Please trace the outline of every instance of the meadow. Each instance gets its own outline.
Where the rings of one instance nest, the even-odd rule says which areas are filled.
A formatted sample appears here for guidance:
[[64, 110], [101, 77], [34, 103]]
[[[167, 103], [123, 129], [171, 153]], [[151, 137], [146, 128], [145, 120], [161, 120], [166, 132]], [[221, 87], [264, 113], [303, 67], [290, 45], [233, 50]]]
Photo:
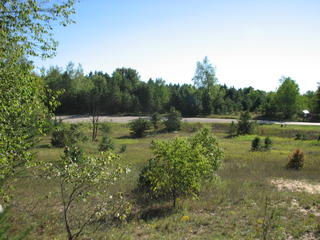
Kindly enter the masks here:
[[[139, 139], [131, 138], [127, 124], [111, 123], [111, 136], [115, 144], [115, 151], [119, 152], [122, 145], [126, 145], [126, 151], [120, 154], [123, 163], [131, 169], [130, 173], [109, 191], [121, 191], [125, 200], [130, 206], [126, 219], [122, 221], [113, 219], [99, 224], [99, 229], [92, 225], [80, 239], [217, 239], [236, 239], [318, 239], [320, 230], [320, 176], [320, 142], [316, 140], [320, 133], [319, 127], [302, 126], [261, 125], [256, 130], [256, 135], [247, 135], [235, 137], [228, 137], [228, 124], [216, 124], [184, 123], [180, 131], [172, 133], [150, 130], [147, 136]], [[163, 201], [143, 203], [135, 191], [140, 171], [152, 155], [149, 147], [152, 140], [191, 136], [202, 126], [208, 126], [217, 138], [224, 152], [223, 167], [217, 171], [217, 177], [211, 181], [203, 182], [201, 192], [198, 198], [179, 198], [177, 209], [172, 209], [170, 202]], [[35, 170], [31, 168], [22, 171], [12, 191], [10, 218], [14, 225], [13, 231], [20, 231], [31, 227], [30, 239], [66, 239], [57, 181], [32, 174]], [[42, 138], [33, 151], [37, 159], [58, 161], [64, 149], [52, 147], [50, 143], [50, 135]], [[305, 166], [300, 171], [287, 169], [288, 157], [297, 148], [305, 153]], [[102, 133], [98, 131], [98, 142], [90, 142], [91, 124], [80, 123], [80, 128], [90, 139], [81, 145], [86, 152], [94, 154], [98, 153], [98, 144], [102, 137]], [[271, 137], [273, 144], [270, 151], [250, 151], [252, 141], [256, 136]], [[78, 212], [84, 211], [87, 205], [95, 202], [77, 203]], [[294, 140], [296, 133], [305, 134], [305, 140]]]

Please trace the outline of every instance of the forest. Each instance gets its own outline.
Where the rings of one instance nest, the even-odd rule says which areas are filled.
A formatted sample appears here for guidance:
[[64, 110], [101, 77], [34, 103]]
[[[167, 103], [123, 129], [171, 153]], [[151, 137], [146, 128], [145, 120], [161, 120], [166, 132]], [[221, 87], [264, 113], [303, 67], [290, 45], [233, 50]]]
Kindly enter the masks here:
[[[320, 112], [320, 88], [300, 94], [299, 87], [295, 81], [289, 77], [282, 77], [279, 81], [279, 86], [274, 92], [268, 92], [248, 87], [240, 89], [219, 84], [213, 67], [206, 56], [202, 61], [197, 62], [193, 84], [178, 84], [166, 83], [162, 78], [142, 81], [137, 70], [129, 68], [118, 68], [111, 74], [95, 71], [85, 75], [80, 64], [77, 68], [73, 63], [69, 63], [66, 68], [52, 67], [46, 70], [42, 69], [41, 77], [49, 89], [59, 93], [60, 106], [56, 109], [56, 114], [64, 115], [77, 114], [89, 114], [96, 110], [101, 115], [105, 114], [138, 115], [157, 113], [167, 113], [172, 106], [186, 117], [218, 115], [234, 115], [242, 111], [248, 111], [261, 118], [282, 120], [291, 119], [318, 120]], [[303, 116], [302, 110], [307, 110], [311, 113], [307, 116]]]

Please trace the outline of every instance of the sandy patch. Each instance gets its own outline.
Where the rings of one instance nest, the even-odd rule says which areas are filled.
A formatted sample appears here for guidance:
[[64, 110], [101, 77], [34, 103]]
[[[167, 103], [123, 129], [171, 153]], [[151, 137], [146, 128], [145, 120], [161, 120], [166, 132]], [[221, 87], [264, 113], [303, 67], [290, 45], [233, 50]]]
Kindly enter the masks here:
[[300, 192], [304, 192], [312, 194], [320, 194], [320, 184], [312, 184], [302, 180], [293, 180], [278, 178], [280, 179], [272, 179], [271, 182], [272, 185], [276, 186], [279, 191], [287, 191]]
[[297, 211], [303, 214], [303, 215], [307, 215], [312, 214], [318, 217], [320, 216], [320, 213], [318, 209], [314, 206], [313, 206], [306, 208], [301, 207], [299, 203], [296, 199], [292, 199], [290, 209], [296, 211]]

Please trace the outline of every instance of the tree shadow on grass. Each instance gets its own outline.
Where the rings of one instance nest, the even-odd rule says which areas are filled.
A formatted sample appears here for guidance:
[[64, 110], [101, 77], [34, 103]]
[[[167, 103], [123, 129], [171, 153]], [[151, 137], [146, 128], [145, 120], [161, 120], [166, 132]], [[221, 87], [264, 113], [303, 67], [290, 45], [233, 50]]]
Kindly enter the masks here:
[[34, 146], [37, 148], [42, 148], [40, 149], [47, 148], [52, 148], [51, 144], [41, 144]]
[[151, 206], [144, 209], [140, 212], [140, 219], [142, 219], [145, 221], [150, 221], [155, 219], [164, 218], [169, 216], [177, 212], [177, 210], [170, 205], [171, 206], [166, 205], [166, 206], [161, 205], [159, 206]]
[[154, 219], [164, 218], [176, 213], [177, 213], [178, 209], [178, 208], [173, 207], [172, 202], [164, 198], [160, 198], [154, 199], [150, 198], [145, 192], [140, 190], [137, 188], [132, 191], [133, 196], [132, 196], [135, 200], [136, 205], [138, 210], [136, 213], [136, 217], [145, 221], [150, 221]]
[[117, 139], [135, 139], [130, 135], [125, 135], [117, 137]]

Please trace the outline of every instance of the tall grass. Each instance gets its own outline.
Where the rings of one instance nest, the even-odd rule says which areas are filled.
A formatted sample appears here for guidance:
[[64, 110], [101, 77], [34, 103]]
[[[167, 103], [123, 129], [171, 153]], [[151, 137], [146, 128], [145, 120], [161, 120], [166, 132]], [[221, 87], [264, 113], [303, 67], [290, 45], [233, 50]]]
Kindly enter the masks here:
[[[134, 192], [140, 170], [151, 156], [151, 152], [149, 148], [150, 142], [155, 139], [168, 139], [179, 136], [191, 136], [201, 125], [183, 123], [182, 130], [176, 133], [158, 133], [150, 132], [145, 138], [137, 139], [130, 138], [128, 125], [111, 123], [111, 136], [114, 140], [116, 151], [124, 144], [128, 147], [121, 155], [132, 171], [129, 175], [114, 188], [122, 191], [133, 207], [130, 219], [125, 223], [112, 223], [106, 224], [93, 234], [84, 235], [84, 239], [235, 239], [262, 239], [263, 223], [266, 216], [265, 205], [265, 198], [270, 199], [267, 214], [274, 212], [275, 216], [272, 220], [268, 235], [272, 239], [286, 239], [290, 236], [297, 240], [308, 232], [317, 233], [318, 218], [313, 214], [306, 214], [291, 207], [291, 201], [294, 199], [298, 201], [302, 209], [314, 208], [319, 211], [320, 196], [288, 191], [279, 192], [269, 181], [273, 178], [302, 179], [312, 182], [319, 182], [320, 158], [320, 144], [315, 140], [295, 141], [294, 136], [298, 132], [308, 135], [308, 139], [312, 139], [319, 134], [319, 129], [315, 127], [293, 126], [282, 127], [277, 125], [264, 125], [259, 127], [255, 135], [248, 135], [231, 138], [227, 138], [228, 124], [211, 124], [212, 130], [219, 139], [220, 144], [225, 151], [224, 165], [222, 169], [217, 172], [218, 177], [212, 181], [203, 183], [202, 190], [199, 199], [180, 199], [178, 204], [181, 208], [177, 211], [170, 211], [166, 202], [161, 202], [148, 206], [139, 204]], [[61, 217], [61, 206], [58, 200], [58, 184], [55, 179], [47, 180], [32, 175], [30, 170], [15, 182], [16, 189], [12, 192], [13, 196], [11, 218], [16, 227], [14, 231], [22, 230], [29, 226], [33, 227], [30, 239], [65, 239], [64, 230]], [[50, 147], [50, 135], [44, 138], [34, 150], [37, 158], [44, 160], [58, 160], [63, 149]], [[297, 172], [286, 169], [289, 154], [297, 148], [302, 149], [306, 158], [304, 168]], [[271, 136], [274, 144], [269, 152], [250, 152], [251, 142], [257, 136]], [[89, 141], [82, 145], [85, 152], [97, 153], [99, 144]], [[81, 129], [88, 137], [91, 133], [90, 124], [81, 124]], [[98, 143], [104, 134], [98, 131]]]

